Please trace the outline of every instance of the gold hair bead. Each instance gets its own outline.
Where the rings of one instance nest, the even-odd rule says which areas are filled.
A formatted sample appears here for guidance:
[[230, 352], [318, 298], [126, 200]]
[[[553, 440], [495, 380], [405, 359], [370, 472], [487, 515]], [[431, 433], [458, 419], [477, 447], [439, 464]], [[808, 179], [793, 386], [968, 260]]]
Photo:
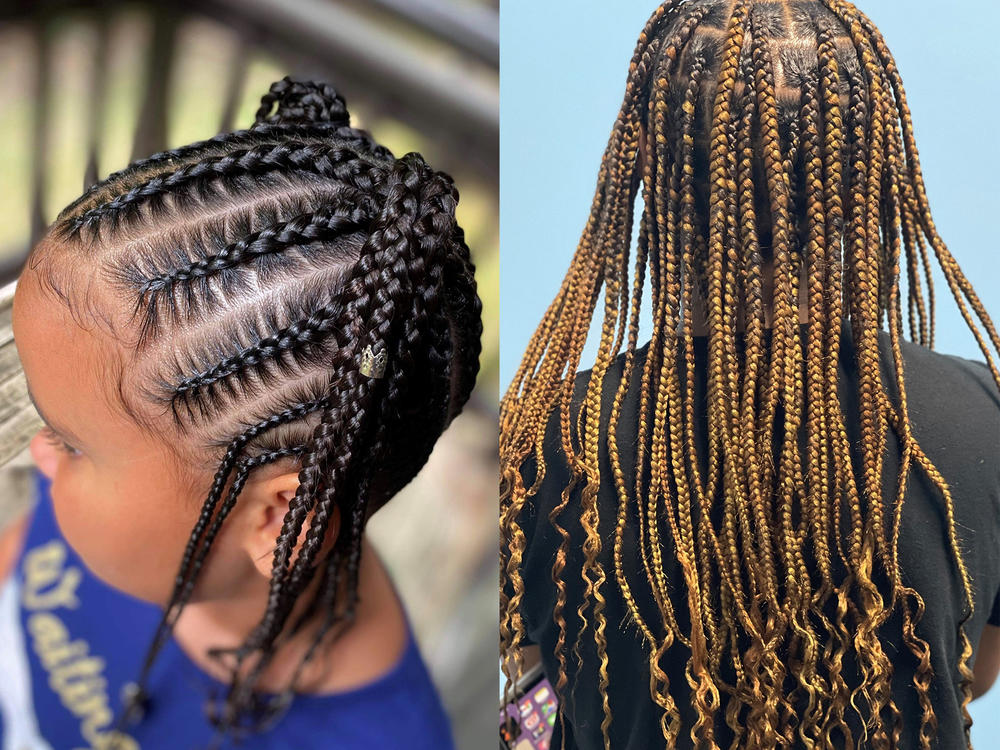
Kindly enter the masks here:
[[387, 355], [385, 351], [381, 351], [375, 355], [370, 344], [362, 353], [360, 369], [361, 373], [371, 378], [379, 378], [383, 377], [387, 360]]

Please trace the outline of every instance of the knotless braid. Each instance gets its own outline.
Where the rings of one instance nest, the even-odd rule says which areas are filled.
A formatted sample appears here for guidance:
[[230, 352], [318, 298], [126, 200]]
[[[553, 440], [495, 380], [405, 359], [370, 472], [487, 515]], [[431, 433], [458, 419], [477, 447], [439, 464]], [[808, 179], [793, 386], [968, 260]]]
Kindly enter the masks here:
[[[299, 482], [275, 542], [265, 614], [240, 646], [208, 651], [232, 674], [225, 694], [207, 706], [217, 737], [265, 729], [289, 704], [306, 664], [353, 621], [357, 604], [363, 530], [369, 517], [415, 476], [429, 457], [436, 440], [469, 399], [480, 366], [481, 310], [470, 253], [454, 215], [459, 195], [450, 177], [429, 167], [418, 153], [397, 157], [351, 125], [343, 99], [328, 85], [284, 78], [263, 97], [253, 127], [152, 156], [108, 177], [63, 211], [49, 232], [50, 271], [73, 250], [99, 257], [99, 276], [127, 305], [123, 312], [132, 347], [119, 392], [132, 398], [131, 411], [169, 420], [187, 458], [219, 451], [210, 486], [183, 553], [172, 591], [145, 658], [129, 705], [119, 718], [119, 729], [138, 718], [143, 701], [156, 692], [149, 682], [152, 667], [191, 597], [214, 542], [256, 468], [281, 461], [295, 464]], [[289, 684], [272, 701], [259, 696], [256, 685], [279, 648], [314, 620], [318, 626]], [[360, 370], [363, 351], [387, 355], [384, 374], [373, 378]], [[116, 242], [138, 236], [145, 240], [135, 253], [114, 252]], [[156, 243], [154, 229], [183, 220]]]
[[[722, 748], [720, 726], [734, 737], [728, 747], [901, 747], [904, 717], [892, 694], [894, 665], [879, 633], [897, 611], [919, 709], [919, 747], [932, 748], [937, 730], [929, 643], [919, 634], [925, 599], [902, 579], [898, 549], [904, 493], [912, 471], [923, 473], [942, 496], [948, 545], [962, 582], [958, 683], [968, 739], [972, 649], [965, 628], [975, 606], [948, 483], [921, 449], [910, 425], [900, 342], [905, 332], [899, 276], [906, 268], [909, 338], [933, 349], [935, 300], [929, 260], [932, 251], [999, 387], [1000, 341], [992, 321], [932, 223], [901, 77], [880, 33], [856, 7], [841, 0], [675, 0], [660, 4], [641, 33], [629, 69], [624, 100], [605, 150], [589, 218], [565, 279], [534, 333], [501, 406], [501, 651], [510, 686], [522, 669], [525, 534], [519, 518], [547, 475], [542, 439], [556, 422], [569, 477], [548, 517], [559, 541], [552, 566], [557, 634], [555, 688], [565, 709], [578, 689], [598, 689], [602, 744], [611, 748], [616, 690], [606, 622], [607, 586], [615, 585], [648, 653], [650, 698], [659, 708], [664, 746], [674, 748], [685, 731], [695, 747]], [[652, 334], [639, 379], [635, 479], [630, 482], [615, 438], [636, 363], [639, 320], [647, 277], [651, 292]], [[860, 440], [852, 441], [838, 390], [842, 320], [849, 321], [857, 359]], [[693, 307], [702, 299], [708, 328], [707, 454], [698, 447]], [[574, 378], [602, 288], [605, 312], [597, 356], [588, 378]], [[681, 662], [694, 720], [684, 727], [677, 686], [670, 684], [665, 664]], [[899, 472], [884, 498], [882, 480], [889, 428], [900, 444]], [[896, 401], [883, 381], [878, 340], [886, 320]], [[643, 210], [630, 282], [631, 206], [640, 192]], [[610, 518], [600, 514], [596, 495], [603, 482], [614, 487], [619, 505]], [[624, 343], [621, 375], [604, 410], [603, 381]], [[767, 326], [765, 267], [773, 268], [773, 325]], [[580, 579], [582, 595], [567, 618], [567, 579]], [[602, 429], [607, 429], [611, 478], [601, 461]], [[640, 560], [625, 560], [625, 537], [632, 532]], [[638, 605], [640, 591], [655, 604], [656, 620]], [[673, 589], [668, 554], [676, 558], [680, 589]], [[594, 663], [582, 660], [584, 642], [593, 645]], [[799, 326], [799, 299], [808, 311], [808, 323]], [[583, 539], [582, 548], [570, 563], [573, 538]], [[567, 619], [580, 622], [574, 638]]]

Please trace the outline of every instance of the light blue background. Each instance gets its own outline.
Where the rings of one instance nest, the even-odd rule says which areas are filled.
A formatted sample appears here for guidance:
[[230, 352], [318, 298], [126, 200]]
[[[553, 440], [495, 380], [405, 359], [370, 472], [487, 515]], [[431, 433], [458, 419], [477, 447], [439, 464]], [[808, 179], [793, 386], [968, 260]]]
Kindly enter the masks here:
[[[621, 101], [627, 69], [638, 33], [657, 4], [651, 0], [503, 0], [501, 16], [501, 389], [508, 386], [528, 340], [563, 279], [588, 214], [601, 156]], [[995, 139], [1000, 128], [1000, 63], [993, 55], [996, 28], [1000, 27], [1000, 4], [978, 0], [944, 5], [928, 0], [861, 0], [857, 4], [881, 30], [901, 72], [912, 115], [933, 217], [940, 233], [994, 318], [1000, 323], [1000, 297], [995, 228], [1000, 209], [1000, 146]], [[982, 356], [939, 270], [934, 278], [937, 303], [936, 350], [982, 360]], [[973, 704], [974, 738], [980, 748], [992, 747], [1000, 733], [1000, 686]], [[603, 312], [601, 300], [582, 367], [591, 367]], [[640, 335], [640, 344], [649, 338], [648, 327]]]

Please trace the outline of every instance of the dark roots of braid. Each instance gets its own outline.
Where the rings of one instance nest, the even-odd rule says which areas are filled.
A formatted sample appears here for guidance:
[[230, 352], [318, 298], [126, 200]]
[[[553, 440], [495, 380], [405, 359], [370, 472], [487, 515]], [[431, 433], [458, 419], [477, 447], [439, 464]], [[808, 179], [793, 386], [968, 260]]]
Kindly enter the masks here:
[[[603, 744], [610, 749], [615, 689], [609, 676], [604, 587], [616, 585], [648, 649], [651, 700], [660, 708], [664, 746], [674, 748], [684, 728], [664, 660], [684, 659], [696, 720], [688, 729], [694, 746], [719, 749], [721, 722], [732, 732], [731, 748], [830, 747], [899, 748], [904, 725], [891, 691], [893, 666], [876, 632], [898, 609], [902, 640], [915, 667], [912, 686], [920, 705], [919, 748], [930, 750], [936, 733], [929, 644], [915, 630], [926, 604], [902, 579], [896, 545], [909, 472], [919, 468], [940, 492], [965, 606], [958, 631], [961, 703], [968, 741], [972, 649], [965, 628], [974, 606], [971, 581], [962, 557], [948, 484], [916, 442], [910, 426], [902, 372], [900, 262], [906, 253], [910, 338], [933, 347], [934, 307], [928, 248], [932, 249], [999, 388], [1000, 339], [990, 318], [933, 226], [900, 75], [878, 30], [845, 0], [669, 0], [654, 12], [638, 40], [621, 109], [604, 156], [590, 216], [566, 279], [537, 329], [501, 406], [501, 652], [510, 685], [521, 670], [524, 533], [518, 519], [546, 476], [542, 436], [556, 417], [571, 478], [549, 519], [563, 539], [551, 570], [558, 589], [553, 617], [559, 631], [557, 691], [565, 702], [569, 685], [565, 576], [581, 575], [586, 587], [576, 614], [584, 636], [597, 648], [592, 680], [603, 700]], [[629, 488], [616, 445], [609, 441], [611, 477], [600, 458], [603, 429], [616, 436], [637, 348], [640, 307], [647, 270], [652, 291], [653, 333], [641, 378], [635, 487]], [[695, 432], [692, 299], [701, 292], [709, 329], [708, 416], [709, 457], [699, 461]], [[849, 318], [857, 351], [861, 437], [857, 448], [849, 439], [837, 389], [841, 320]], [[574, 404], [574, 378], [602, 285], [606, 293], [600, 346], [578, 413]], [[881, 498], [886, 429], [894, 430], [903, 449], [894, 497]], [[625, 340], [624, 369], [606, 427], [601, 423], [603, 379]], [[878, 332], [888, 321], [897, 404], [881, 380]], [[632, 209], [640, 187], [644, 204], [633, 284], [628, 283]], [[765, 260], [774, 266], [773, 330], [768, 344], [762, 286]], [[582, 571], [567, 568], [570, 516], [585, 536]], [[620, 505], [616, 520], [599, 516], [596, 493], [601, 483], [614, 483]], [[675, 553], [687, 597], [671, 597], [663, 550]], [[627, 519], [635, 518], [642, 566], [622, 558]], [[647, 587], [659, 610], [658, 622], [643, 616], [634, 593]], [[808, 325], [800, 336], [797, 298], [808, 299]], [[745, 312], [745, 356], [737, 357], [737, 325]], [[690, 630], [679, 628], [674, 605], [686, 606]], [[780, 433], [778, 456], [761, 447], [772, 433]], [[849, 685], [846, 657], [855, 658], [860, 679]], [[847, 718], [855, 711], [863, 735], [852, 735]], [[530, 487], [521, 472], [529, 461], [537, 467]], [[711, 504], [722, 510], [719, 522], [699, 510]], [[925, 305], [921, 264], [931, 303]]]
[[[203, 326], [230, 298], [297, 274], [320, 282], [275, 302], [238, 331], [220, 325], [215, 343], [159, 363], [151, 383], [138, 383], [138, 391], [169, 411], [178, 427], [203, 429], [232, 412], [242, 397], [262, 393], [284, 377], [316, 370], [327, 384], [322, 394], [298, 386], [278, 412], [237, 418], [243, 428], [233, 437], [202, 442], [226, 447], [184, 553], [172, 593], [131, 695], [136, 706], [147, 696], [150, 671], [192, 592], [213, 542], [255, 467], [292, 456], [300, 463], [299, 483], [277, 539], [265, 615], [240, 647], [209, 652], [232, 669], [231, 683], [219, 706], [210, 707], [218, 736], [263, 728], [287, 706], [303, 668], [322, 645], [350, 624], [356, 607], [363, 527], [371, 514], [414, 477], [428, 459], [436, 439], [468, 400], [478, 372], [482, 323], [472, 261], [454, 212], [459, 197], [449, 176], [432, 170], [417, 153], [398, 158], [351, 126], [343, 99], [329, 85], [283, 79], [263, 97], [254, 127], [150, 157], [108, 177], [61, 213], [50, 236], [65, 245], [79, 244], [91, 253], [139, 230], [169, 224], [172, 209], [219, 206], [235, 212], [245, 200], [248, 218], [205, 224], [194, 239], [174, 248], [168, 242], [105, 269], [105, 279], [136, 301], [131, 311], [139, 331], [132, 362], [157, 355], [151, 345], [196, 323]], [[254, 686], [281, 644], [318, 615], [321, 624], [286, 690], [272, 699], [261, 699]], [[257, 183], [271, 191], [281, 187], [293, 195], [279, 212], [255, 207]], [[359, 369], [363, 351], [386, 354], [385, 375], [371, 378]], [[283, 445], [289, 438], [311, 416], [317, 417], [307, 441]], [[320, 553], [336, 510], [342, 520], [329, 553]], [[291, 613], [317, 575], [318, 587], [294, 623]], [[311, 512], [304, 542], [293, 557], [297, 540]]]

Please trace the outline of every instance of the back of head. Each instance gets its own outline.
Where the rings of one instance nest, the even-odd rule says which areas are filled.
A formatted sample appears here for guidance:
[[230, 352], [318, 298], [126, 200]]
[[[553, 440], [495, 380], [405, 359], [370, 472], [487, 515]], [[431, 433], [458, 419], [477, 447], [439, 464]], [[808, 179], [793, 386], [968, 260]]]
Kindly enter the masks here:
[[789, 209], [793, 217], [805, 216], [809, 146], [833, 159], [839, 146], [841, 174], [849, 171], [851, 126], [868, 125], [872, 95], [848, 25], [819, 0], [758, 0], [743, 8], [733, 0], [718, 0], [683, 4], [658, 29], [659, 48], [649, 50], [649, 88], [640, 104], [640, 160], [646, 147], [655, 165], [665, 160], [691, 166], [697, 225], [707, 237], [712, 139], [722, 137], [717, 128], [722, 127], [733, 151], [747, 147], [759, 230], [769, 235], [772, 225], [767, 153], [777, 140], [784, 152]]
[[[861, 695], [873, 747], [887, 747], [898, 712], [889, 689], [893, 669], [875, 631], [898, 606], [903, 613], [903, 641], [918, 665], [914, 685], [923, 708], [919, 736], [927, 748], [936, 724], [929, 691], [929, 646], [912, 628], [924, 606], [919, 593], [901, 583], [895, 536], [881, 503], [885, 431], [895, 429], [904, 451], [897, 491], [883, 505], [899, 509], [910, 470], [926, 474], [952, 508], [947, 483], [921, 453], [910, 429], [899, 344], [904, 328], [899, 274], [905, 262], [910, 338], [933, 348], [934, 304], [930, 259], [934, 256], [1000, 387], [992, 351], [1000, 351], [1000, 336], [932, 221], [901, 77], [880, 32], [854, 5], [843, 0], [670, 0], [656, 9], [640, 35], [629, 69], [622, 106], [604, 154], [589, 219], [559, 295], [544, 315], [501, 405], [502, 649], [515, 656], [524, 633], [519, 608], [525, 589], [519, 570], [525, 543], [517, 518], [546, 473], [542, 437], [551, 414], [564, 416], [561, 447], [573, 477], [557, 509], [577, 515], [587, 539], [582, 575], [590, 584], [578, 611], [602, 661], [595, 688], [608, 696], [607, 628], [601, 586], [616, 585], [649, 649], [651, 698], [663, 711], [663, 735], [671, 747], [681, 731], [679, 711], [659, 664], [669, 649], [685, 647], [697, 723], [690, 736], [710, 748], [721, 692], [727, 693], [726, 717], [748, 715], [737, 736], [745, 747], [776, 747], [782, 736], [821, 739], [846, 730], [842, 709]], [[620, 435], [618, 423], [635, 359], [647, 278], [651, 289], [652, 333], [639, 391], [636, 477], [650, 476], [649, 488], [626, 486], [614, 441], [610, 441], [611, 472], [601, 466], [602, 435]], [[661, 542], [649, 535], [639, 551], [648, 578], [631, 575], [621, 553], [626, 518], [670, 518], [670, 547], [685, 575], [690, 632], [679, 629], [664, 581]], [[837, 386], [842, 322], [850, 320], [857, 362], [860, 445], [849, 442]], [[836, 644], [849, 619], [826, 619], [822, 606], [832, 598], [859, 603], [852, 633], [863, 680], [848, 686], [838, 666], [842, 652], [824, 653], [815, 644]], [[577, 371], [602, 286], [605, 290], [599, 348], [579, 413], [572, 410], [572, 373]], [[703, 307], [709, 356], [707, 405], [695, 404], [691, 385], [697, 304]], [[887, 324], [900, 405], [891, 401], [881, 375], [878, 334]], [[606, 425], [601, 423], [604, 379], [624, 343], [624, 366]], [[962, 704], [968, 730], [972, 648], [963, 628], [959, 632]], [[964, 584], [963, 624], [972, 615], [972, 591], [952, 525], [949, 542]], [[622, 509], [617, 519], [600, 516], [596, 487], [614, 485]], [[661, 621], [645, 622], [632, 594], [641, 585], [661, 606]], [[706, 407], [713, 449], [704, 461], [695, 442], [694, 422]], [[843, 541], [829, 520], [843, 502], [850, 511], [850, 538]], [[553, 616], [567, 645], [566, 592], [561, 589]], [[698, 510], [704, 502], [724, 503], [718, 528]], [[631, 274], [633, 216], [638, 197], [643, 207]], [[832, 558], [845, 542], [846, 579], [835, 575]], [[540, 469], [528, 487], [519, 470], [530, 457]], [[720, 633], [735, 633], [748, 648], [731, 651]], [[566, 687], [567, 654], [560, 652], [559, 692]], [[607, 699], [601, 730], [607, 743], [612, 713]], [[796, 717], [799, 696], [816, 709]], [[802, 503], [796, 526], [783, 511]], [[716, 612], [710, 603], [720, 590], [727, 606]], [[891, 590], [881, 597], [875, 580], [888, 580]], [[722, 679], [735, 668], [738, 685]], [[817, 589], [804, 571], [816, 571]]]

